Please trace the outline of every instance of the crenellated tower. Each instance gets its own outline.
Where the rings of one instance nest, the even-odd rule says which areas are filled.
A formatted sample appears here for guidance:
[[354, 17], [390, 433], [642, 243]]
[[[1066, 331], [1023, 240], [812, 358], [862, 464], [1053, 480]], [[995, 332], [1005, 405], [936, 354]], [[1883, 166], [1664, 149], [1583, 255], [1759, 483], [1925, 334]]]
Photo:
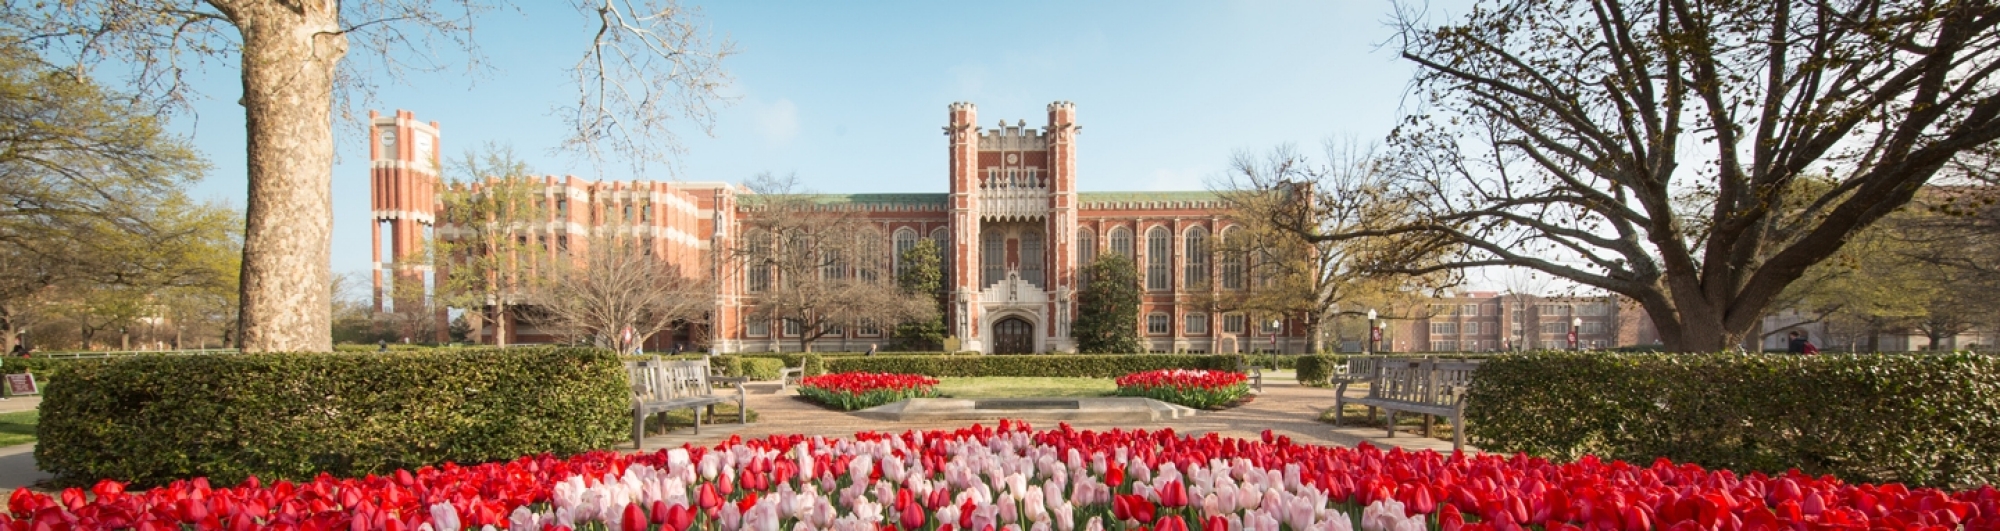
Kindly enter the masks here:
[[1050, 258], [1052, 274], [1048, 286], [1054, 307], [1050, 309], [1054, 325], [1049, 332], [1053, 350], [1073, 350], [1074, 346], [1070, 329], [1077, 290], [1078, 261], [1076, 235], [1078, 231], [1078, 199], [1076, 187], [1076, 137], [1082, 129], [1076, 124], [1075, 103], [1066, 101], [1058, 101], [1048, 105], [1048, 122], [1044, 130], [1048, 156]]
[[[439, 177], [440, 146], [438, 142], [439, 124], [418, 122], [412, 112], [399, 110], [391, 117], [370, 110], [371, 211], [374, 305], [377, 311], [393, 310], [395, 302], [423, 296], [427, 278], [433, 271], [422, 259], [439, 205], [436, 193]], [[388, 232], [387, 262], [384, 258], [384, 229]], [[398, 291], [395, 286], [415, 287], [419, 289]]]
[[980, 350], [978, 345], [980, 312], [978, 277], [980, 225], [979, 204], [981, 180], [978, 174], [980, 133], [976, 125], [977, 111], [975, 104], [967, 102], [955, 102], [949, 105], [948, 125], [943, 130], [948, 139], [950, 182], [948, 204], [952, 234], [947, 251], [951, 254], [950, 300], [947, 319], [948, 334], [962, 339], [961, 349]]

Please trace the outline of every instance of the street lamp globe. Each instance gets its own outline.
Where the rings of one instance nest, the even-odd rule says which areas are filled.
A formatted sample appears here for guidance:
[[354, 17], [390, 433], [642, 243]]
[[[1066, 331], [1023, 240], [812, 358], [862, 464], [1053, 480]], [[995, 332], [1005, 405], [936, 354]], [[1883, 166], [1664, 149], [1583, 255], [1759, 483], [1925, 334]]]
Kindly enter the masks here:
[[1377, 310], [1370, 308], [1367, 313], [1367, 320], [1373, 321], [1377, 319], [1378, 315]]

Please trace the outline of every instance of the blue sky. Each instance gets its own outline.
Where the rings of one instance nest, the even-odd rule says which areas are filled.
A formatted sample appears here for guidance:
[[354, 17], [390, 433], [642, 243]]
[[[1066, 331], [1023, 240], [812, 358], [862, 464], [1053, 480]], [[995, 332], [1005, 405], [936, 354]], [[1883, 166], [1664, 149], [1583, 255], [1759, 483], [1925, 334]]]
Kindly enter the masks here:
[[[1018, 1], [995, 4], [928, 2], [697, 2], [714, 34], [732, 39], [741, 53], [724, 64], [734, 77], [735, 104], [720, 109], [713, 138], [690, 126], [681, 129], [687, 152], [671, 173], [656, 167], [642, 179], [738, 182], [760, 171], [795, 172], [812, 189], [824, 192], [945, 192], [946, 152], [941, 129], [950, 101], [977, 103], [982, 127], [1003, 119], [1043, 126], [1049, 101], [1072, 100], [1078, 107], [1080, 188], [1084, 190], [1200, 190], [1225, 170], [1234, 151], [1263, 151], [1288, 142], [1315, 154], [1320, 142], [1335, 135], [1380, 140], [1395, 123], [1411, 68], [1394, 57], [1389, 3], [1340, 1], [1118, 2], [1083, 3]], [[355, 103], [354, 111], [408, 109], [425, 121], [439, 121], [447, 159], [490, 141], [510, 144], [541, 173], [620, 179], [635, 178], [628, 165], [616, 162], [597, 169], [551, 151], [561, 137], [561, 124], [549, 111], [573, 95], [564, 70], [581, 55], [593, 23], [561, 2], [536, 2], [538, 6], [488, 13], [475, 34], [495, 72], [472, 77], [459, 70], [384, 81], [373, 102]], [[237, 71], [213, 67], [197, 79], [206, 97], [175, 124], [210, 159], [215, 169], [196, 189], [197, 195], [241, 205], [245, 194], [244, 135]], [[332, 269], [337, 273], [366, 271], [369, 266], [366, 148], [359, 124], [342, 124], [339, 132], [333, 190], [335, 217]], [[1434, 2], [1431, 16], [1447, 16], [1451, 2]], [[463, 58], [441, 51], [436, 60], [455, 64]]]

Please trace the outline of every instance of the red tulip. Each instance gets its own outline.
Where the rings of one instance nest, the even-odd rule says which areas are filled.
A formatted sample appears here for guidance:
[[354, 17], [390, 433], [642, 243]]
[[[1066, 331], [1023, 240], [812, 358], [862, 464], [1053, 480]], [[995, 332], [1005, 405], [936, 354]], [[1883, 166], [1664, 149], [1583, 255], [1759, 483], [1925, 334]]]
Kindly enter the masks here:
[[1162, 516], [1154, 527], [1159, 531], [1190, 531], [1182, 517], [1178, 515]]
[[625, 505], [620, 522], [620, 527], [621, 531], [647, 531], [649, 526], [647, 516], [641, 509], [637, 503], [632, 503]]
[[1444, 504], [1438, 515], [1439, 531], [1460, 531], [1466, 525], [1462, 514], [1454, 505]]
[[1212, 515], [1205, 518], [1203, 521], [1202, 531], [1231, 531], [1229, 527], [1227, 518], [1221, 515]]
[[904, 529], [912, 531], [918, 530], [926, 523], [925, 513], [920, 506], [912, 503], [905, 505], [905, 509], [900, 510], [900, 522]]
[[1160, 505], [1171, 508], [1177, 508], [1187, 506], [1189, 502], [1185, 487], [1181, 481], [1176, 480], [1165, 483], [1156, 493], [1160, 501]]

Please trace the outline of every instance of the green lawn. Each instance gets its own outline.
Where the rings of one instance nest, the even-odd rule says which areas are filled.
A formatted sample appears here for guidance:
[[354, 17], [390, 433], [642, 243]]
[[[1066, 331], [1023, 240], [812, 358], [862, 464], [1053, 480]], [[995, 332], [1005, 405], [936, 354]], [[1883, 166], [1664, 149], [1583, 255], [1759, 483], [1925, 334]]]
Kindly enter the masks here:
[[38, 419], [38, 410], [31, 410], [8, 413], [0, 413], [0, 447], [30, 443], [36, 441], [36, 426]]
[[1011, 377], [942, 377], [936, 391], [943, 396], [957, 398], [1075, 397], [1109, 396], [1115, 392], [1116, 386], [1112, 378]]

